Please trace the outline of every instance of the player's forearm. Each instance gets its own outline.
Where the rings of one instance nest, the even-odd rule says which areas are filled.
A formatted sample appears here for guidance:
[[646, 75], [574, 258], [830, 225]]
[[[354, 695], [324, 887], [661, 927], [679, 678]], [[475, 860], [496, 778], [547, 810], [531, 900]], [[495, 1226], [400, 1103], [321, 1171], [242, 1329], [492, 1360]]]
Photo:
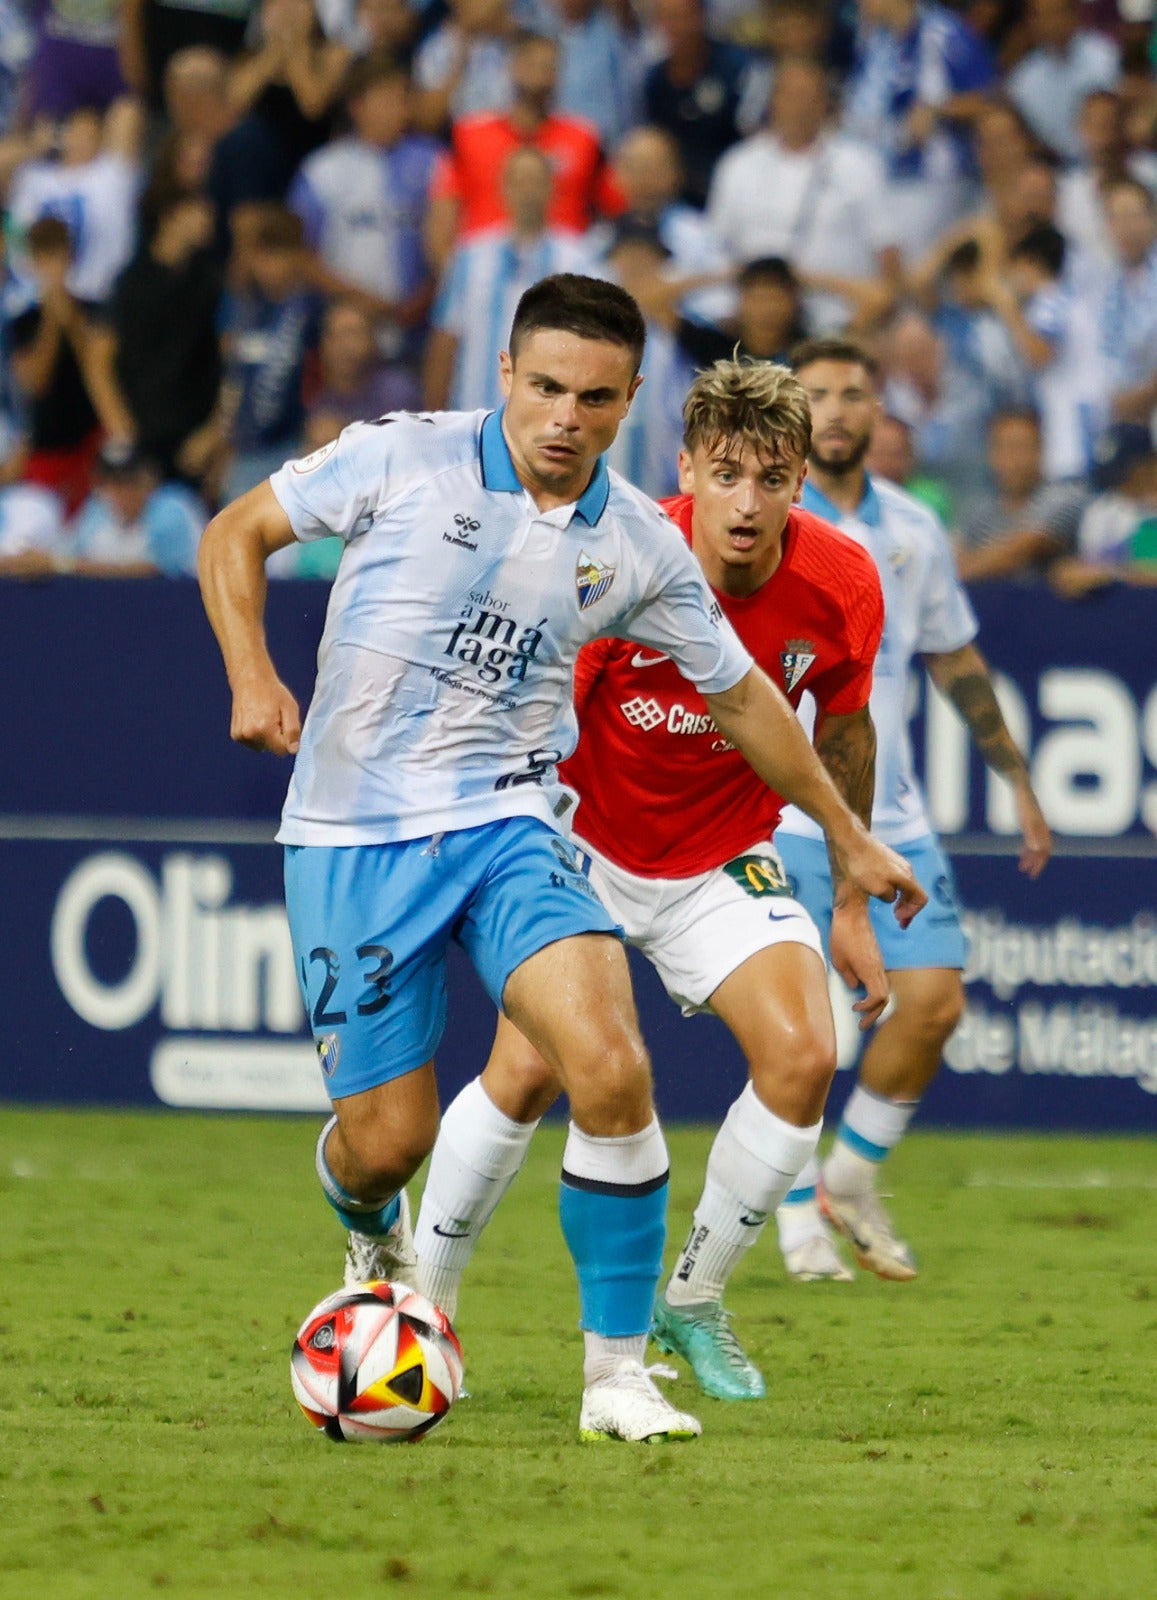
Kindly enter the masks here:
[[758, 667], [754, 667], [731, 691], [704, 697], [718, 728], [740, 751], [761, 779], [771, 788], [816, 821], [836, 848], [841, 849], [862, 828], [818, 757], [789, 702]]
[[1028, 773], [1025, 759], [1012, 737], [996, 697], [986, 662], [974, 645], [967, 645], [958, 650], [940, 654], [926, 654], [924, 660], [933, 682], [952, 703], [967, 726], [987, 765], [1013, 782], [1028, 782]]
[[198, 575], [205, 609], [221, 650], [229, 682], [234, 687], [247, 676], [267, 674], [274, 671], [265, 636], [264, 615], [267, 587], [265, 562], [268, 555], [286, 541], [274, 542], [275, 532], [268, 525], [261, 496], [273, 497], [266, 483], [225, 508], [212, 519], [203, 534], [198, 554]]
[[[870, 828], [874, 793], [876, 734], [868, 708], [864, 708], [850, 715], [831, 716], [819, 711], [813, 740], [817, 755], [848, 807], [866, 828]], [[843, 868], [837, 852], [828, 845], [834, 896], [839, 900], [845, 887]]]

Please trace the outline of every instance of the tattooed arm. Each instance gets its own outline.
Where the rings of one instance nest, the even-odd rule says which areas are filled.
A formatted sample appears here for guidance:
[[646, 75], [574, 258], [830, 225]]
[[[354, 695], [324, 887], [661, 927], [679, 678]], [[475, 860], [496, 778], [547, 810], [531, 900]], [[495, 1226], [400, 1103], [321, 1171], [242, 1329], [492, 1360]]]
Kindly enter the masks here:
[[989, 768], [1004, 777], [1013, 785], [1023, 842], [1020, 869], [1035, 879], [1046, 866], [1052, 847], [1051, 834], [1034, 793], [1025, 759], [1013, 740], [996, 698], [987, 664], [975, 645], [969, 644], [952, 652], [924, 654], [924, 662], [934, 683], [959, 712]]
[[[833, 917], [830, 943], [832, 962], [850, 988], [863, 988], [866, 994], [854, 1004], [864, 1031], [878, 1021], [889, 996], [889, 987], [864, 896], [850, 887], [833, 850], [829, 848], [833, 893]], [[831, 715], [818, 708], [813, 742], [819, 758], [844, 800], [865, 827], [870, 827], [874, 788], [876, 734], [867, 706], [847, 715]]]

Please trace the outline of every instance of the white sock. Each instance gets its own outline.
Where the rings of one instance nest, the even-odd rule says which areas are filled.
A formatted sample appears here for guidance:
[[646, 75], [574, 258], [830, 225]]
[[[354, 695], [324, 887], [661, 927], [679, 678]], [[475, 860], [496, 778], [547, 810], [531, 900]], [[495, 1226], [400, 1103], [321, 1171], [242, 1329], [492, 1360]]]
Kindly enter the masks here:
[[418, 1290], [444, 1309], [451, 1320], [456, 1316], [459, 1286], [480, 1235], [523, 1162], [537, 1123], [516, 1123], [504, 1115], [490, 1099], [477, 1077], [460, 1092], [443, 1116], [415, 1229]]
[[612, 1375], [626, 1362], [643, 1362], [648, 1334], [625, 1337], [609, 1337], [584, 1329], [584, 1386], [589, 1386]]
[[779, 1205], [808, 1159], [814, 1154], [823, 1123], [803, 1129], [785, 1122], [761, 1103], [750, 1082], [731, 1107], [711, 1149], [703, 1193], [696, 1208], [691, 1230], [664, 1292], [669, 1304], [680, 1305], [719, 1300], [734, 1266], [759, 1237], [770, 1213]]
[[849, 1196], [874, 1191], [877, 1170], [887, 1155], [901, 1140], [918, 1106], [918, 1100], [885, 1097], [857, 1085], [846, 1105], [834, 1145], [823, 1167], [823, 1183], [834, 1195]]

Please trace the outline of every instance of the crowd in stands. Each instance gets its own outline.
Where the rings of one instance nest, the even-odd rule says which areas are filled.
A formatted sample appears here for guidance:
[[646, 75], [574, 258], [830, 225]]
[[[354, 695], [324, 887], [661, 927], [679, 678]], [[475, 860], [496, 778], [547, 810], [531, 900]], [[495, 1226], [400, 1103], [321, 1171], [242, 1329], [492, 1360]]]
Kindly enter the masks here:
[[[615, 278], [637, 296], [650, 325], [643, 385], [614, 446], [612, 464], [654, 496], [674, 491], [682, 396], [694, 370], [737, 348], [752, 359], [784, 359], [801, 336], [846, 330], [870, 343], [881, 363], [884, 412], [869, 464], [931, 504], [950, 528], [965, 581], [1040, 575], [1074, 599], [1112, 582], [1157, 583], [1157, 0], [116, 0], [0, 0], [0, 575], [191, 573], [204, 519], [290, 458], [324, 446], [350, 421], [394, 409], [487, 408], [500, 403], [498, 360], [520, 292], [546, 272], [583, 271]], [[341, 551], [323, 545], [282, 552], [272, 565], [278, 576], [329, 576]]]

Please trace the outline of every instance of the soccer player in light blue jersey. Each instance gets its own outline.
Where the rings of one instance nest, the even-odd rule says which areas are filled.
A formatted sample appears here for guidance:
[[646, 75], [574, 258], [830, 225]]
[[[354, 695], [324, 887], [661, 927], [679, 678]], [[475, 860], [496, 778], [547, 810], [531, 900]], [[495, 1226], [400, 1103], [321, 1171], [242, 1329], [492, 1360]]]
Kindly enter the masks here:
[[[347, 428], [336, 443], [284, 468], [214, 518], [201, 545], [201, 584], [233, 692], [232, 737], [252, 747], [298, 755], [278, 837], [286, 848], [286, 897], [299, 973], [334, 1111], [317, 1142], [317, 1170], [324, 1193], [350, 1234], [348, 1270], [357, 1276], [397, 1276], [412, 1265], [403, 1188], [433, 1145], [440, 1115], [433, 1057], [445, 1023], [445, 949], [452, 938], [466, 948], [493, 1000], [559, 1075], [573, 1116], [563, 1159], [560, 1220], [578, 1275], [586, 1353], [580, 1427], [583, 1438], [690, 1438], [699, 1422], [671, 1406], [642, 1364], [664, 1243], [668, 1161], [619, 936], [560, 831], [574, 800], [555, 770], [577, 741], [571, 687], [578, 648], [594, 636], [617, 635], [670, 655], [704, 695], [716, 723], [770, 786], [794, 800], [822, 826], [854, 884], [891, 900], [907, 922], [925, 899], [909, 867], [854, 819], [821, 766], [788, 703], [757, 668], [724, 619], [684, 539], [660, 511], [602, 463], [637, 388], [645, 331], [636, 303], [618, 286], [564, 274], [537, 283], [520, 300], [502, 366], [505, 407], [494, 413], [397, 414]], [[331, 596], [313, 701], [304, 724], [269, 654], [263, 631], [264, 559], [289, 543], [336, 534], [347, 542]]]
[[[895, 1007], [871, 1037], [824, 1170], [809, 1162], [778, 1213], [780, 1240], [789, 1272], [802, 1279], [850, 1277], [824, 1228], [825, 1217], [850, 1240], [859, 1263], [887, 1279], [911, 1279], [917, 1270], [912, 1250], [895, 1232], [874, 1188], [881, 1162], [900, 1141], [923, 1093], [939, 1068], [942, 1052], [963, 1011], [966, 947], [949, 863], [932, 830], [914, 771], [907, 729], [909, 665], [919, 655], [938, 688], [954, 703], [990, 768], [1008, 778], [1014, 789], [1023, 843], [1020, 868], [1035, 878], [1047, 864], [1052, 842], [1025, 764], [1000, 711], [985, 661], [973, 642], [978, 624], [959, 582], [947, 538], [935, 513], [893, 484], [869, 476], [863, 465], [879, 410], [873, 358], [850, 339], [813, 339], [796, 348], [792, 360], [811, 403], [814, 434], [801, 504], [865, 545], [876, 561], [884, 592], [885, 621], [869, 705], [878, 740], [872, 830], [905, 857], [932, 895], [929, 909], [917, 924], [902, 929], [870, 908]], [[823, 838], [806, 816], [794, 807], [785, 812], [775, 839], [799, 897], [826, 935], [831, 919], [831, 881]]]

